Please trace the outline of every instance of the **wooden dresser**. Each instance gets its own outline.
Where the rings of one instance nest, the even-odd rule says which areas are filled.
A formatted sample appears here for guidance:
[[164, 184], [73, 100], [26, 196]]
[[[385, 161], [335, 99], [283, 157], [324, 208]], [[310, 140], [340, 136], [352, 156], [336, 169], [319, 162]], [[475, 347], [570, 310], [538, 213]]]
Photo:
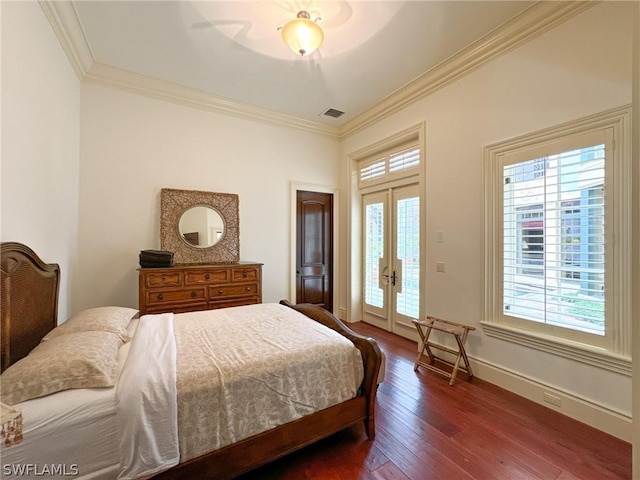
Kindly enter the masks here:
[[262, 303], [261, 284], [262, 263], [239, 262], [240, 263], [220, 264], [178, 265], [167, 268], [139, 268], [139, 314], [171, 312], [176, 313]]

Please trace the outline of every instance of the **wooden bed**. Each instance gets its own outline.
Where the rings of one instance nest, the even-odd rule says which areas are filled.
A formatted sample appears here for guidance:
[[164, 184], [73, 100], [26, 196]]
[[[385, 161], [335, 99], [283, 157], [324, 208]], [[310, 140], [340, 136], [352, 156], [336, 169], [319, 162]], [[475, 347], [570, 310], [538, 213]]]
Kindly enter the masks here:
[[[364, 365], [364, 379], [355, 398], [283, 425], [178, 465], [154, 477], [161, 479], [205, 478], [218, 479], [232, 478], [355, 424], [363, 422], [368, 438], [375, 438], [375, 398], [382, 355], [375, 341], [353, 332], [331, 313], [319, 307], [308, 304], [294, 305], [284, 300], [280, 303], [296, 310], [350, 339], [361, 352]], [[42, 337], [56, 326], [60, 268], [57, 264], [45, 264], [28, 246], [11, 242], [1, 244], [2, 332], [2, 371], [23, 357], [37, 345]]]
[[1, 371], [27, 355], [40, 341], [42, 337], [57, 325], [57, 315], [60, 269], [57, 264], [46, 264], [28, 247], [19, 243], [5, 242], [0, 246], [1, 296], [0, 300], [1, 316]]

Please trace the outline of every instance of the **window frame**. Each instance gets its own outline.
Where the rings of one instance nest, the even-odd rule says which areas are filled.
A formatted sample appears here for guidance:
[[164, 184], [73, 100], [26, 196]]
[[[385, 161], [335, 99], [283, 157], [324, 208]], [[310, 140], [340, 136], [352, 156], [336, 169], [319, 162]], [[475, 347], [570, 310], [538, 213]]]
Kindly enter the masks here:
[[[630, 107], [623, 107], [490, 145], [484, 148], [485, 199], [484, 318], [480, 323], [487, 335], [627, 375], [631, 375], [631, 219]], [[606, 304], [605, 335], [601, 337], [572, 330], [514, 318], [503, 314], [503, 194], [503, 166], [507, 163], [511, 164], [543, 157], [549, 153], [556, 153], [552, 148], [583, 136], [610, 131], [612, 136], [611, 150], [605, 164], [605, 221], [608, 230], [605, 274]]]

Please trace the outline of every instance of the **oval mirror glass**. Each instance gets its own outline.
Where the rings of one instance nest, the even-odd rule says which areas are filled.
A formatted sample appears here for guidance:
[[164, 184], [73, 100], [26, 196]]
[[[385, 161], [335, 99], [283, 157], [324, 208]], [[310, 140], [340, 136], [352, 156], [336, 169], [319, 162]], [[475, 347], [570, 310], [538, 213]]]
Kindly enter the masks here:
[[181, 237], [188, 245], [199, 248], [205, 248], [213, 246], [223, 238], [225, 231], [224, 220], [218, 211], [208, 206], [198, 205], [185, 210], [180, 217], [178, 225], [178, 231]]

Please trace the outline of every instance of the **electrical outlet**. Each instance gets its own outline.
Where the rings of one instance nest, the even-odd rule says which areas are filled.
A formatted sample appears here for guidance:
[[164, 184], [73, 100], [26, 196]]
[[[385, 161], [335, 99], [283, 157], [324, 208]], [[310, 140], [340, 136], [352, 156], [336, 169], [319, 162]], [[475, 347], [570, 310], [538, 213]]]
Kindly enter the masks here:
[[445, 242], [444, 237], [444, 231], [440, 230], [436, 232], [436, 242], [439, 243], [443, 243]]
[[445, 263], [443, 262], [436, 262], [436, 272], [443, 273], [445, 272]]
[[562, 406], [562, 401], [561, 397], [558, 396], [548, 392], [543, 392], [543, 398], [544, 402], [548, 403], [555, 406], [556, 407], [561, 408]]

